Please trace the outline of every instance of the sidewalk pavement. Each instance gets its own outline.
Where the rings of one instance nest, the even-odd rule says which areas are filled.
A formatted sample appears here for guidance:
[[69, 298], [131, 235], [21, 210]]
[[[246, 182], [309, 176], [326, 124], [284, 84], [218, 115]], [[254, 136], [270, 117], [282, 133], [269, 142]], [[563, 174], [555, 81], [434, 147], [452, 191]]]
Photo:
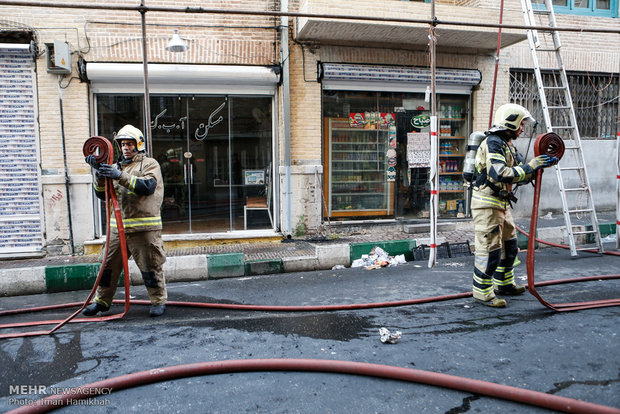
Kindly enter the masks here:
[[[241, 238], [237, 243], [172, 249], [166, 251], [167, 259], [164, 268], [167, 282], [190, 281], [328, 269], [338, 265], [349, 267], [353, 261], [370, 252], [373, 247], [379, 246], [392, 256], [404, 254], [407, 261], [414, 260], [413, 249], [419, 246], [430, 244], [429, 222], [408, 223], [391, 220], [369, 226], [363, 223], [334, 223], [328, 227], [329, 237], [304, 237], [287, 240], [246, 243]], [[100, 267], [98, 255], [82, 256], [52, 256], [43, 258], [0, 261], [0, 296], [11, 296], [57, 292], [84, 289], [90, 289], [93, 285]], [[439, 221], [437, 243], [469, 243], [473, 251], [473, 222], [469, 219], [450, 221]], [[538, 238], [556, 243], [567, 244], [563, 216], [540, 219], [537, 232]], [[600, 230], [603, 237], [615, 232], [614, 212], [599, 215]], [[129, 261], [131, 284], [142, 284], [142, 277], [134, 261]], [[527, 231], [529, 227], [529, 219], [516, 220], [518, 226]], [[519, 233], [519, 247], [524, 250], [527, 246], [527, 238]]]

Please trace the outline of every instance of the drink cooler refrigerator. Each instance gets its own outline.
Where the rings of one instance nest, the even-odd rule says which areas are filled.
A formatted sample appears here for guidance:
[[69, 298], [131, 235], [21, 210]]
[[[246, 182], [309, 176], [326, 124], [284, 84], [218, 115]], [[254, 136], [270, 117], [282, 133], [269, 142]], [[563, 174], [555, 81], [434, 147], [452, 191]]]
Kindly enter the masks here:
[[351, 126], [348, 119], [334, 118], [325, 118], [325, 127], [326, 147], [324, 153], [324, 165], [326, 170], [324, 174], [324, 187], [327, 212], [323, 212], [329, 217], [382, 216], [393, 215], [393, 200], [394, 182], [388, 182], [386, 172], [388, 167], [386, 153], [388, 149], [388, 125], [382, 125], [377, 129], [366, 129], [362, 126]]

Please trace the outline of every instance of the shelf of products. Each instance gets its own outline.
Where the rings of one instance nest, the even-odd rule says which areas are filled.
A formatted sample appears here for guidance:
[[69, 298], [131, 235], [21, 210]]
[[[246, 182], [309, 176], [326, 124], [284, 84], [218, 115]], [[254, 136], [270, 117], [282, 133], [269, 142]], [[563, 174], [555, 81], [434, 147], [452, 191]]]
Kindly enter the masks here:
[[465, 188], [462, 175], [463, 165], [465, 156], [466, 138], [469, 134], [468, 107], [467, 98], [451, 97], [441, 99], [440, 103], [439, 124], [439, 192], [440, 196], [439, 205], [439, 213], [443, 215], [463, 217], [465, 210]]
[[387, 160], [386, 155], [388, 143], [388, 127], [382, 125], [375, 129], [368, 129], [363, 126], [351, 125], [348, 119], [327, 118], [326, 125], [327, 148], [325, 152], [326, 180], [328, 216], [332, 217], [355, 216], [378, 216], [391, 214], [391, 203], [392, 185], [386, 179]]

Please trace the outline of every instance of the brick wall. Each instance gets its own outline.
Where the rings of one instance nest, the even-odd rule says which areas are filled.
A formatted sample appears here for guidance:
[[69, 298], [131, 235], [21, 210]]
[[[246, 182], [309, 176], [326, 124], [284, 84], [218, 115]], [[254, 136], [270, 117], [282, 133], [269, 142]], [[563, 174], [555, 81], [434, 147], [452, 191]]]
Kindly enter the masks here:
[[[564, 32], [559, 33], [562, 46], [562, 59], [567, 70], [598, 72], [618, 73], [620, 66], [620, 55], [617, 51], [620, 43], [620, 34], [569, 32]], [[620, 30], [620, 22], [618, 18], [595, 17], [556, 13], [556, 23], [558, 27], [610, 29]], [[502, 54], [509, 56], [510, 66], [516, 68], [528, 68], [532, 67], [528, 44], [526, 41], [503, 50]], [[519, 0], [505, 0], [505, 11], [521, 11]], [[499, 8], [499, 2], [483, 0], [480, 7]], [[556, 63], [544, 58], [540, 61], [541, 66], [553, 67]], [[537, 25], [546, 26], [549, 20], [542, 16], [538, 16]], [[525, 24], [521, 20], [518, 24]]]
[[[52, 253], [68, 253], [68, 227], [61, 125], [59, 95], [63, 97], [64, 127], [68, 171], [71, 183], [73, 225], [76, 244], [93, 237], [92, 204], [89, 180], [90, 170], [84, 162], [82, 151], [83, 142], [91, 135], [91, 116], [88, 85], [77, 80], [77, 63], [78, 53], [88, 62], [142, 62], [141, 21], [138, 11], [96, 10], [61, 8], [0, 6], [0, 30], [31, 30], [35, 33], [37, 44], [41, 52], [45, 52], [45, 43], [61, 40], [68, 42], [72, 51], [73, 73], [60, 80], [64, 89], [58, 90], [59, 75], [46, 72], [46, 55], [42, 54], [37, 60], [38, 105], [44, 211], [47, 248]], [[151, 63], [235, 64], [244, 65], [272, 65], [279, 61], [278, 33], [275, 28], [280, 20], [272, 17], [148, 12], [146, 16], [148, 57]], [[280, 8], [277, 1], [210, 1], [207, 7], [217, 9], [273, 10]], [[173, 54], [164, 50], [175, 28], [179, 29], [181, 36], [190, 45], [187, 53]], [[87, 4], [128, 5], [125, 0], [99, 0]], [[151, 0], [146, 4], [150, 7], [177, 5], [168, 1]], [[205, 7], [204, 1], [188, 0], [182, 6]], [[76, 4], [71, 0], [60, 0], [55, 3]]]
[[[147, 44], [149, 61], [155, 63], [228, 64], [241, 65], [270, 65], [279, 63], [279, 18], [241, 15], [166, 13], [149, 12], [146, 16], [148, 38]], [[39, 47], [44, 50], [43, 44], [57, 39], [69, 42], [73, 55], [74, 73], [61, 81], [64, 87], [77, 73], [76, 64], [78, 51], [88, 62], [142, 62], [140, 15], [135, 11], [91, 10], [0, 6], [1, 16], [11, 16], [0, 21], [0, 29], [31, 28], [36, 34]], [[292, 40], [290, 44], [291, 132], [291, 156], [293, 165], [322, 165], [322, 142], [321, 85], [316, 82], [316, 62], [323, 61], [428, 66], [428, 52], [399, 49], [333, 46], [301, 46]], [[46, 72], [45, 55], [37, 59], [37, 72], [42, 168], [45, 175], [63, 177], [64, 173], [60, 121], [58, 76]], [[91, 135], [91, 118], [88, 86], [77, 79], [73, 79], [63, 91], [65, 135], [68, 167], [70, 176], [84, 176], [88, 174], [81, 151], [84, 140]], [[563, 55], [567, 69], [601, 72], [617, 72], [620, 65], [620, 56], [617, 52], [619, 35], [575, 33], [562, 33]], [[334, 3], [316, 0], [291, 0], [288, 5], [291, 11], [303, 9], [310, 3], [320, 5], [310, 12], [391, 16], [409, 15], [413, 18], [428, 18], [428, 3], [388, 0], [365, 2], [361, 8], [358, 1], [342, 0], [335, 9]], [[473, 68], [482, 71], [482, 82], [473, 95], [473, 130], [485, 130], [488, 124], [494, 60], [490, 53], [485, 55], [438, 53], [437, 67]], [[495, 108], [507, 100], [509, 67], [530, 67], [526, 41], [501, 51]], [[186, 0], [182, 6], [230, 9], [279, 10], [279, 1], [238, 0], [234, 1], [215, 0], [206, 4], [198, 0]], [[438, 2], [438, 18], [445, 20], [460, 20], [464, 9], [451, 6], [465, 4], [469, 14], [474, 7], [497, 10], [499, 2], [487, 0], [443, 0]], [[558, 25], [618, 28], [618, 19], [592, 18], [580, 16], [558, 15]], [[299, 201], [317, 200], [308, 186], [312, 180], [300, 177], [293, 189], [293, 194], [299, 194], [296, 210], [307, 217], [312, 215]], [[164, 50], [174, 28], [178, 28], [182, 37], [190, 46], [188, 53], [172, 54]], [[509, 23], [521, 24], [520, 20], [513, 18], [521, 12], [518, 0], [506, 0], [506, 10], [511, 11]], [[58, 210], [46, 213], [47, 223], [58, 223], [66, 213], [58, 202]], [[44, 191], [45, 197], [62, 189], [61, 181], [53, 179]], [[95, 0], [88, 4], [127, 5], [126, 0]], [[164, 0], [150, 0], [147, 5], [181, 7]], [[277, 125], [280, 130], [280, 160], [283, 159], [281, 125]], [[288, 19], [292, 35], [296, 19]], [[57, 0], [58, 3], [74, 4], [75, 0]], [[81, 207], [90, 209], [89, 203], [82, 203]], [[415, 16], [414, 10], [424, 10]]]

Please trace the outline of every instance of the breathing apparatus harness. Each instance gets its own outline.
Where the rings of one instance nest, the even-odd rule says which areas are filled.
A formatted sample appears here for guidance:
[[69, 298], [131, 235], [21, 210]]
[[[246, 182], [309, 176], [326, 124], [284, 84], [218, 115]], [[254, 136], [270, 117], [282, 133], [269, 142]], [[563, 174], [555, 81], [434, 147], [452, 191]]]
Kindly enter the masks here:
[[[508, 202], [511, 208], [518, 200], [515, 194], [518, 187], [526, 183], [523, 182], [518, 183], [509, 191], [501, 188], [489, 180], [486, 170], [478, 172], [474, 165], [475, 155], [480, 145], [488, 136], [494, 134], [487, 131], [484, 135], [484, 138], [476, 145], [472, 145], [472, 141], [475, 133], [470, 136], [470, 141], [467, 146], [467, 158], [470, 159], [468, 164], [473, 167], [473, 171], [464, 172], [463, 174], [466, 181], [470, 182], [473, 186], [478, 188], [485, 185], [493, 191], [493, 196], [500, 198]], [[513, 150], [502, 135], [495, 134], [505, 142], [516, 164], [522, 163], [524, 160], [517, 152]], [[528, 153], [534, 134], [539, 123], [535, 122], [528, 143], [528, 147], [526, 154]]]

